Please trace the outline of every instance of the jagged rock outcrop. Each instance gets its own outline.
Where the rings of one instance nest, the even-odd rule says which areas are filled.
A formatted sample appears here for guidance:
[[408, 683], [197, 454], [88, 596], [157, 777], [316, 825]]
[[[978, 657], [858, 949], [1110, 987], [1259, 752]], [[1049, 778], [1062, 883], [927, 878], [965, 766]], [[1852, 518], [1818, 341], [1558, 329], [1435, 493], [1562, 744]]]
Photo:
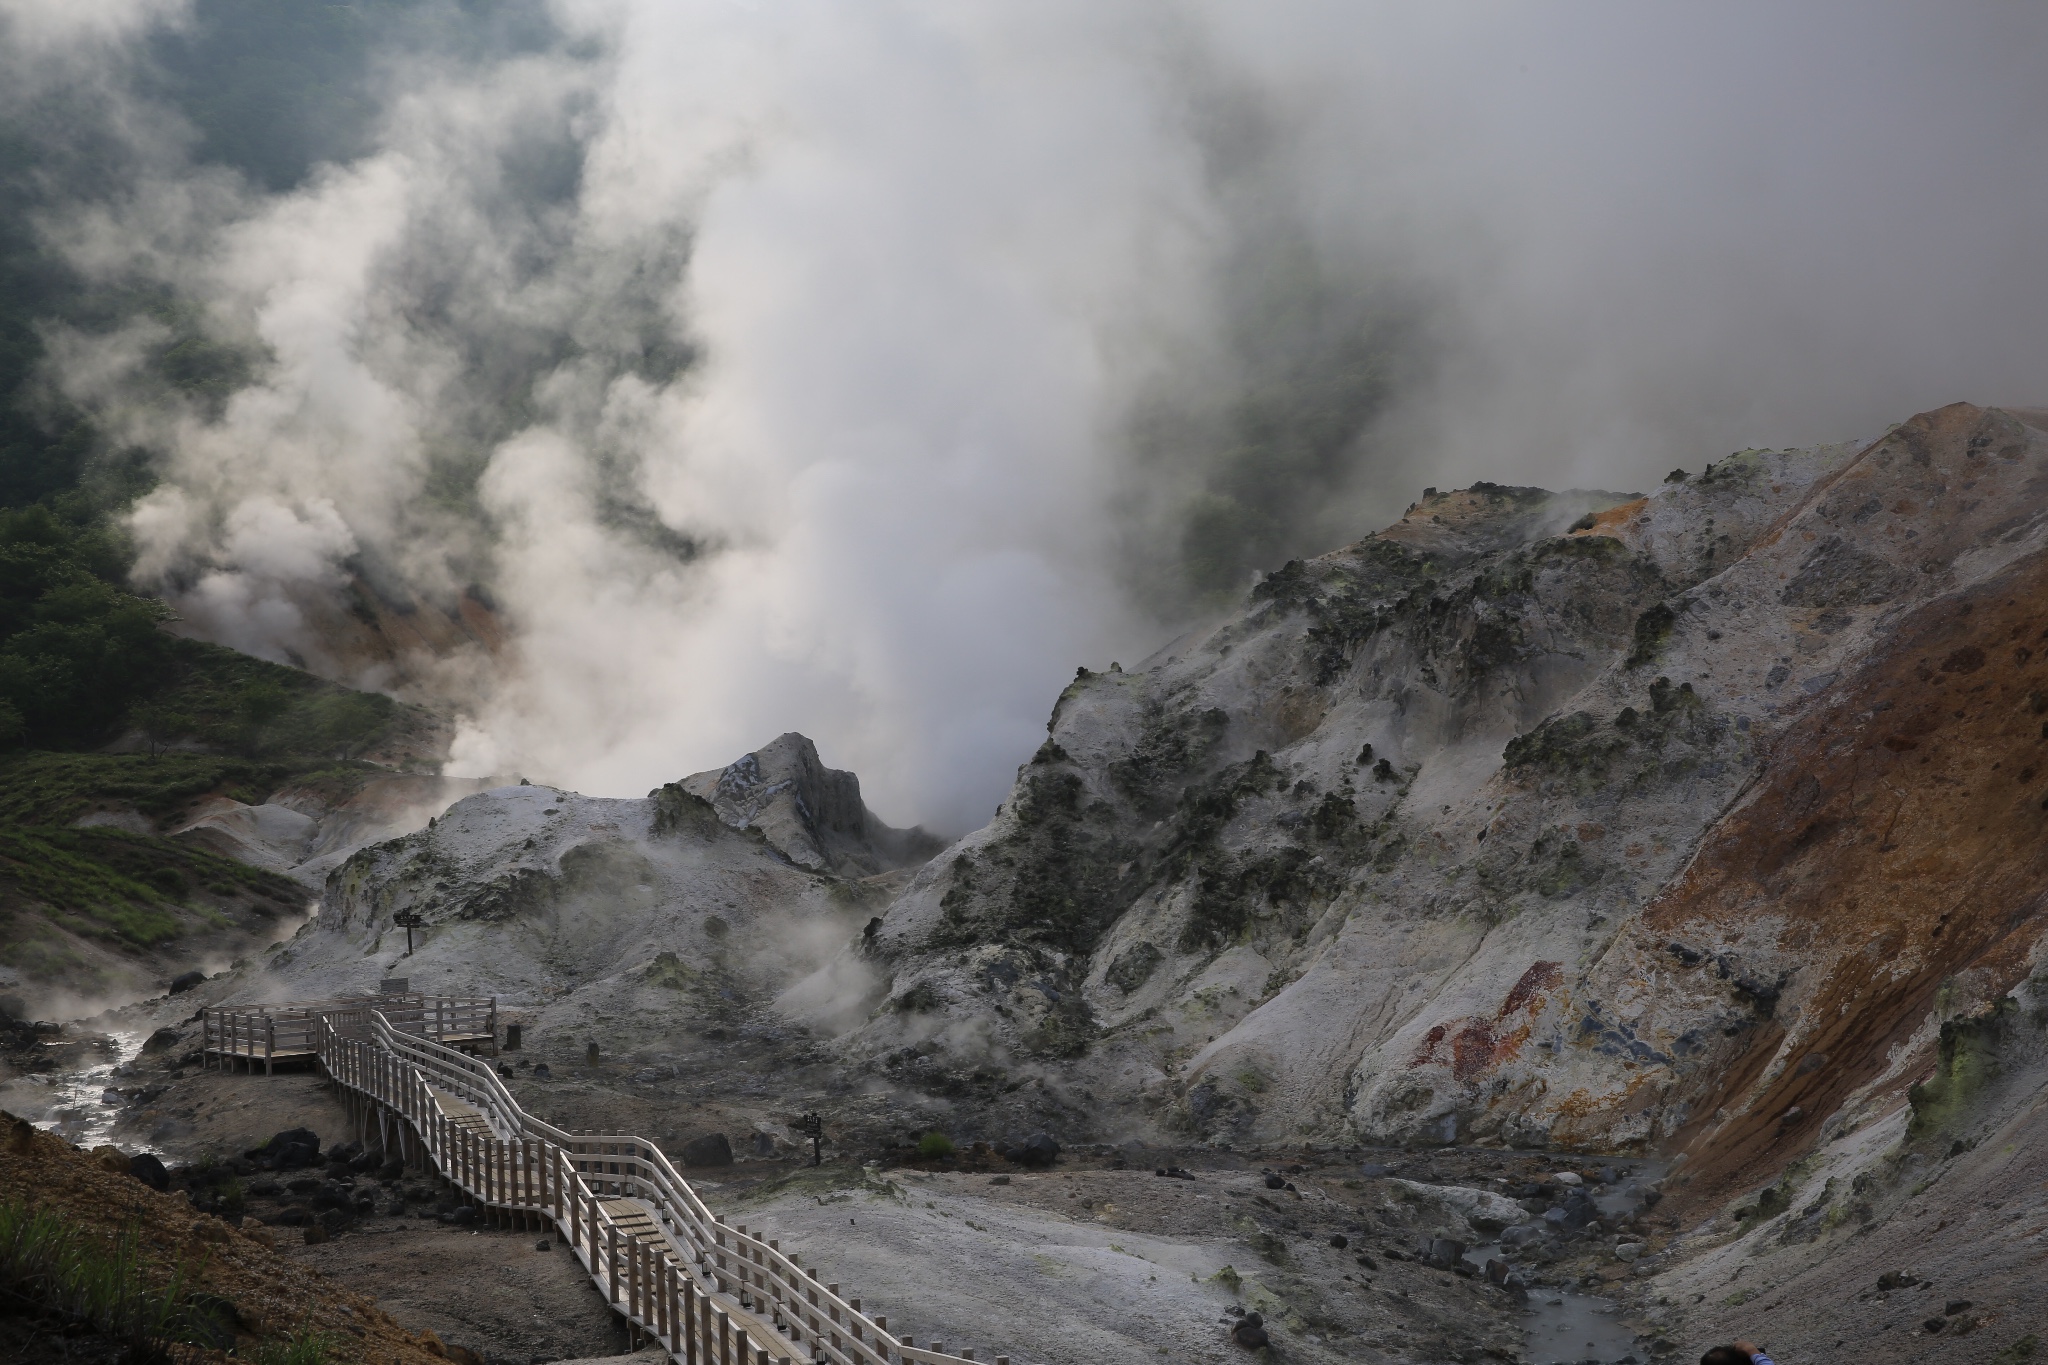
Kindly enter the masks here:
[[[567, 1000], [565, 1010], [643, 996], [670, 1025], [679, 1014], [704, 1020], [736, 1018], [761, 1007], [843, 947], [885, 903], [886, 889], [855, 880], [874, 865], [899, 866], [922, 832], [889, 830], [866, 813], [854, 775], [823, 768], [809, 739], [791, 733], [723, 770], [663, 787], [640, 799], [593, 798], [540, 785], [502, 785], [458, 801], [423, 830], [355, 852], [328, 879], [318, 920], [267, 965], [270, 988], [318, 994], [374, 989], [381, 976], [397, 973], [428, 989], [495, 994], [521, 1009]], [[846, 984], [857, 1002], [869, 983], [856, 973]], [[411, 956], [400, 915], [416, 920]], [[690, 790], [706, 777], [707, 796]], [[544, 1010], [524, 1017], [546, 1023]]]
[[1079, 674], [997, 819], [918, 872], [864, 950], [891, 978], [887, 1001], [845, 1046], [904, 1085], [955, 1085], [993, 1059], [1054, 1058], [1077, 1124], [1157, 1123], [1215, 1139], [1475, 1140], [1617, 1149], [1687, 1146], [1702, 1177], [1737, 1148], [1748, 1166], [1903, 1102], [1940, 1019], [1994, 1001], [2040, 964], [2048, 707], [2048, 415], [1958, 405], [1914, 418], [1866, 448], [1741, 452], [1643, 498], [1492, 487], [1426, 497], [1384, 533], [1269, 576], [1233, 618], [1177, 641], [1136, 671]]
[[758, 829], [770, 845], [802, 868], [849, 876], [871, 875], [922, 863], [944, 844], [918, 827], [900, 831], [883, 823], [865, 807], [856, 774], [825, 767], [809, 738], [791, 731], [723, 768], [690, 775], [677, 786], [711, 803], [722, 819], [736, 829]]

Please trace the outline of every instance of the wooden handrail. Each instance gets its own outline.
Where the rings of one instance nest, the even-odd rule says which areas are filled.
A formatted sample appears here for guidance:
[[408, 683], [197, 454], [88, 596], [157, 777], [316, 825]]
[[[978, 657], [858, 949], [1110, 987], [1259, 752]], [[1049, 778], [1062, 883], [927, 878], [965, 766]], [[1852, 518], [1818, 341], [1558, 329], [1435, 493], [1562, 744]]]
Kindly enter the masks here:
[[[913, 1345], [784, 1250], [778, 1244], [721, 1221], [654, 1143], [632, 1134], [573, 1134], [525, 1112], [488, 1062], [448, 1045], [445, 1039], [495, 1039], [496, 999], [407, 996], [207, 1009], [205, 1049], [228, 1055], [273, 1055], [280, 1037], [293, 1049], [302, 1038], [333, 1080], [392, 1111], [412, 1128], [424, 1153], [452, 1184], [486, 1208], [520, 1213], [550, 1222], [609, 1303], [685, 1365], [729, 1362], [736, 1353], [743, 1365], [763, 1365], [804, 1345], [810, 1360], [835, 1365], [975, 1365], [971, 1357]], [[668, 1249], [658, 1256], [612, 1214], [605, 1200], [639, 1199]], [[446, 1094], [475, 1110], [483, 1126], [453, 1120], [436, 1095]], [[260, 1037], [265, 1051], [250, 1054], [237, 1045]]]

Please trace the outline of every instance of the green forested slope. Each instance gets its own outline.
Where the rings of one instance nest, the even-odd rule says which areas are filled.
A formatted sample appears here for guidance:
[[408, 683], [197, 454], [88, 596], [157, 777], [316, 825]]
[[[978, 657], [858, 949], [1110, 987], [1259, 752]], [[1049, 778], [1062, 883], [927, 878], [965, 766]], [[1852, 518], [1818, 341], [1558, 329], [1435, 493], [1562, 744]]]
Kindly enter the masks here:
[[[109, 136], [84, 95], [57, 93], [0, 112], [0, 966], [32, 980], [119, 987], [120, 959], [238, 929], [260, 933], [261, 922], [308, 900], [298, 884], [156, 832], [210, 796], [259, 805], [285, 784], [324, 789], [340, 800], [376, 770], [362, 755], [397, 747], [431, 719], [382, 695], [351, 691], [300, 671], [169, 633], [170, 608], [130, 587], [122, 514], [153, 482], [149, 452], [120, 447], [56, 392], [43, 368], [53, 328], [96, 332], [148, 321], [161, 333], [146, 366], [167, 400], [217, 407], [263, 362], [209, 337], [200, 310], [153, 282], [83, 278], [48, 238], [51, 212], [122, 194], [138, 169], [120, 138]], [[159, 35], [148, 54], [142, 88], [190, 125], [194, 160], [228, 167], [263, 189], [290, 188], [324, 160], [355, 152], [375, 111], [366, 96], [377, 35], [440, 8], [391, 0], [347, 7], [302, 0], [199, 0], [194, 23]], [[75, 825], [95, 812], [121, 815], [127, 827]]]

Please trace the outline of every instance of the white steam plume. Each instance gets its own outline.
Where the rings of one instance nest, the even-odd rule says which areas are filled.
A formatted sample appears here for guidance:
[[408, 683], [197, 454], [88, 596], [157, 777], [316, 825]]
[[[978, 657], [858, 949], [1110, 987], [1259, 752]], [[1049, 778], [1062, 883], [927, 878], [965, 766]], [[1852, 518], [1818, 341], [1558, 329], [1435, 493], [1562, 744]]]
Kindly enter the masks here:
[[[1074, 665], [1137, 655], [1163, 633], [1133, 586], [1176, 554], [1175, 519], [1229, 447], [1227, 413], [1267, 357], [1304, 343], [1247, 295], [1311, 288], [1403, 313], [1416, 357], [1405, 388], [1301, 513], [1288, 543], [1311, 550], [1369, 529], [1426, 481], [1641, 483], [1739, 445], [1841, 438], [1955, 397], [2020, 403], [2047, 395], [2042, 219], [2048, 98], [2031, 72], [2048, 20], [2010, 6], [1722, 6], [1688, 15], [1626, 6], [862, 4], [583, 0], [554, 7], [559, 43], [506, 56], [394, 56], [375, 83], [384, 110], [373, 150], [278, 196], [234, 186], [159, 149], [129, 195], [80, 210], [56, 230], [102, 274], [143, 269], [208, 302], [214, 330], [269, 357], [219, 411], [176, 405], [129, 382], [143, 332], [62, 339], [60, 380], [126, 437], [164, 452], [162, 486], [135, 510], [141, 575], [215, 637], [279, 658], [316, 652], [306, 606], [353, 575], [382, 576], [434, 601], [485, 584], [512, 634], [498, 660], [458, 659], [440, 683], [468, 698], [459, 762], [605, 793], [634, 792], [801, 728], [893, 818], [960, 829], [986, 816]], [[1133, 454], [1133, 413], [1177, 411], [1188, 443]], [[1263, 268], [1283, 245], [1310, 267]]]

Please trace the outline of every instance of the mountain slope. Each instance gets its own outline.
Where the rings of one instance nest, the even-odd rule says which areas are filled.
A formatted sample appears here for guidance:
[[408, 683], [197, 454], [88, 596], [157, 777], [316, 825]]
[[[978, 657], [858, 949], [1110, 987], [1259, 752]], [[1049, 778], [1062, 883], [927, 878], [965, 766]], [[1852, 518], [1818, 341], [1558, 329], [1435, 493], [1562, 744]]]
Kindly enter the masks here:
[[[1380, 536], [1272, 575], [1235, 619], [1176, 643], [1139, 671], [1078, 676], [998, 819], [929, 863], [886, 916], [869, 952], [891, 981], [886, 1004], [846, 1045], [901, 1084], [941, 1087], [999, 1057], [1057, 1059], [1073, 1124], [1159, 1125], [1214, 1139], [1483, 1140], [1621, 1150], [1688, 1144], [1701, 1174], [1799, 1150], [1846, 1095], [1884, 1113], [1930, 1058], [1936, 1019], [2009, 991], [2039, 950], [2040, 698], [2048, 688], [2035, 621], [2048, 527], [2048, 418], [1959, 405], [1917, 417], [1866, 449], [1740, 453], [1642, 499], [1481, 487], [1426, 499]], [[1898, 978], [1872, 990], [1873, 962]]]

